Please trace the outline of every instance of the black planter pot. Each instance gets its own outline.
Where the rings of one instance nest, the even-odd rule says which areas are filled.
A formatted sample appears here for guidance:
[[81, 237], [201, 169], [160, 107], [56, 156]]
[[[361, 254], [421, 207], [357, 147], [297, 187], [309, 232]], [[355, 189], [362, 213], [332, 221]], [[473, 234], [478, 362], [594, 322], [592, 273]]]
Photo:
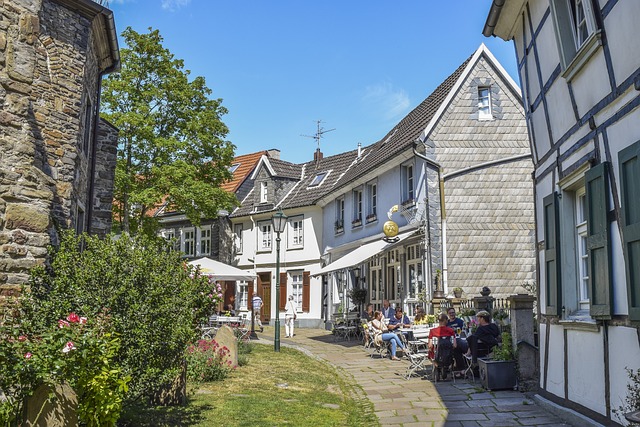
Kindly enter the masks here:
[[483, 387], [488, 390], [513, 389], [517, 386], [516, 361], [494, 361], [490, 359], [478, 358], [479, 374]]

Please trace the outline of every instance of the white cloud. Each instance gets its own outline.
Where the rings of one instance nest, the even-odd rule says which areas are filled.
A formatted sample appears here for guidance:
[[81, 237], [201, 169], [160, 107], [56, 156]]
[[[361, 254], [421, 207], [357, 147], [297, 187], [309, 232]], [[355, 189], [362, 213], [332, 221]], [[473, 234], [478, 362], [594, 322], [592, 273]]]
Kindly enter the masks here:
[[366, 87], [362, 100], [369, 111], [385, 120], [390, 120], [399, 118], [405, 114], [410, 106], [410, 99], [406, 92], [400, 88], [394, 88], [392, 83], [384, 82]]
[[161, 2], [163, 10], [164, 9], [170, 11], [174, 11], [189, 4], [191, 0], [162, 0]]

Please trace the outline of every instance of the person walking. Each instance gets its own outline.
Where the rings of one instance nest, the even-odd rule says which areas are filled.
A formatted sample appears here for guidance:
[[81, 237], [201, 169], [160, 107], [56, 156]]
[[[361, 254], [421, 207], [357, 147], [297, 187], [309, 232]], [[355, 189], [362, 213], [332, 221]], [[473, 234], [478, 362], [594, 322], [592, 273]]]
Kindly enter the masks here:
[[261, 309], [263, 305], [263, 301], [259, 295], [255, 294], [252, 298], [252, 305], [255, 325], [259, 327], [260, 328], [260, 332], [263, 332], [263, 327], [262, 323], [260, 319], [260, 315]]
[[294, 323], [297, 317], [296, 312], [293, 295], [289, 295], [285, 311], [285, 338], [292, 338], [294, 335]]

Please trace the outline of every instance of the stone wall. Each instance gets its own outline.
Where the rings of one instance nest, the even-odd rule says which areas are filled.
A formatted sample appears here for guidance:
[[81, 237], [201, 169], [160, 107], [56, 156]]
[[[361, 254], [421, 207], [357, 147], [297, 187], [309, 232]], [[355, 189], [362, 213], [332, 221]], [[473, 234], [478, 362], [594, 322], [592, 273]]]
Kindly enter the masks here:
[[0, 296], [14, 294], [27, 279], [30, 268], [45, 261], [47, 246], [55, 240], [57, 227], [85, 227], [91, 222], [86, 220], [89, 190], [91, 186], [91, 159], [101, 71], [98, 65], [94, 18], [106, 9], [81, 0], [16, 0], [12, 1], [0, 0], [0, 110], [0, 253]]
[[117, 157], [118, 129], [105, 120], [100, 119], [98, 129], [98, 135], [96, 143], [94, 177], [93, 205], [91, 218], [90, 229], [90, 233], [103, 237], [111, 231], [112, 221], [112, 208], [115, 173], [115, 168]]

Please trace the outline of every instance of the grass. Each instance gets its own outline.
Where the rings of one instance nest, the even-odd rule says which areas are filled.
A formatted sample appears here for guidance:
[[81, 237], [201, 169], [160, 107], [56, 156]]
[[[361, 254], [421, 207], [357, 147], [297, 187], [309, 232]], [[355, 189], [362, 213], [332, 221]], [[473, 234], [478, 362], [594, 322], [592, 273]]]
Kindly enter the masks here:
[[241, 426], [352, 426], [357, 425], [378, 426], [379, 422], [373, 412], [373, 405], [367, 400], [359, 387], [342, 376], [334, 367], [291, 348], [282, 347], [280, 353], [275, 353], [270, 345], [254, 344], [246, 365], [237, 369], [224, 381], [202, 384], [191, 395], [187, 406], [176, 408], [156, 408], [152, 410], [129, 411], [122, 426], [222, 426], [228, 427]]

